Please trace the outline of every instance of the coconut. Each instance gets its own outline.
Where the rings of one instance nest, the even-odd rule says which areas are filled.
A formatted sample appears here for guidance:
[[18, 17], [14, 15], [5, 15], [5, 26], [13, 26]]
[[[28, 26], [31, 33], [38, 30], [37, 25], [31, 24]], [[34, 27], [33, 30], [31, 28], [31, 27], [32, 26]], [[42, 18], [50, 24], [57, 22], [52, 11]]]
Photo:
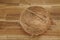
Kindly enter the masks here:
[[21, 13], [20, 19], [20, 23], [22, 27], [23, 30], [27, 33], [32, 36], [36, 36], [44, 34], [50, 27], [51, 23], [52, 23], [51, 19], [50, 14], [47, 10], [42, 7], [38, 6], [30, 6], [32, 7], [28, 7], [23, 13]]

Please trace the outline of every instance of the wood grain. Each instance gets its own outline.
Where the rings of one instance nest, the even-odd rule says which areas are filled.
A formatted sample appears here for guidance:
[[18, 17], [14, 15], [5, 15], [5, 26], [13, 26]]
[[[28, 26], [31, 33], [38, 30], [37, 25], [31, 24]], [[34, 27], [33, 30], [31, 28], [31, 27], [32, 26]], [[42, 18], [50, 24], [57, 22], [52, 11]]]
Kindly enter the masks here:
[[[49, 7], [49, 5], [47, 6], [50, 12], [52, 12], [52, 16], [54, 19], [56, 23], [56, 25], [55, 26], [51, 27], [51, 29], [48, 30], [49, 31], [42, 35], [43, 35], [35, 38], [31, 38], [32, 37], [27, 34], [26, 32], [23, 31], [21, 28], [21, 25], [18, 22], [7, 22], [7, 21], [5, 21], [3, 22], [3, 21], [0, 21], [0, 26], [2, 29], [0, 29], [0, 38], [1, 40], [60, 40], [60, 20], [57, 20], [60, 19], [60, 15], [59, 14], [60, 14], [60, 11], [59, 11], [60, 10], [58, 6], [56, 7], [56, 9], [55, 8], [51, 6], [51, 7]], [[9, 18], [11, 18], [11, 21], [12, 19], [15, 20], [15, 18], [12, 16], [12, 17], [10, 17], [10, 14], [20, 14], [28, 6], [24, 5], [24, 6], [5, 6], [5, 5], [2, 6], [2, 5], [0, 5], [0, 20], [3, 20], [6, 19], [6, 14], [8, 14], [9, 16], [7, 16], [7, 19], [9, 19], [10, 20]], [[57, 15], [55, 15], [55, 10]], [[17, 18], [20, 16], [17, 16]], [[52, 8], [50, 9], [50, 8]], [[54, 9], [52, 10], [52, 9]], [[57, 11], [56, 10], [57, 9]], [[57, 19], [57, 18], [59, 18]], [[58, 16], [59, 15], [59, 16]], [[56, 17], [57, 17], [57, 18]], [[14, 19], [13, 18], [14, 18]], [[18, 20], [18, 19], [17, 19]], [[1, 25], [2, 24], [2, 25]]]

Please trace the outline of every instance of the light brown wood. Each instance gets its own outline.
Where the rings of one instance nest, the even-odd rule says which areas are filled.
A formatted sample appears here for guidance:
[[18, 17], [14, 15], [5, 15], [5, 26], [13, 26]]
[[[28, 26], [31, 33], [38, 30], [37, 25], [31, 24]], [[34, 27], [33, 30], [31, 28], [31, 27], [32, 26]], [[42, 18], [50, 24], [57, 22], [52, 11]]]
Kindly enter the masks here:
[[[0, 0], [0, 40], [60, 40], [60, 0]], [[46, 9], [52, 14], [52, 18], [53, 18], [56, 24], [57, 25], [55, 25], [51, 27], [50, 28], [47, 32], [40, 36], [38, 36], [34, 38], [28, 35], [21, 27], [21, 25], [20, 25], [18, 20], [20, 19], [19, 16], [25, 9], [31, 6], [34, 6], [32, 5], [44, 7]], [[8, 4], [7, 5], [7, 3], [8, 3]], [[11, 4], [10, 5], [10, 3], [11, 3]], [[15, 17], [15, 15], [16, 15], [16, 16]]]

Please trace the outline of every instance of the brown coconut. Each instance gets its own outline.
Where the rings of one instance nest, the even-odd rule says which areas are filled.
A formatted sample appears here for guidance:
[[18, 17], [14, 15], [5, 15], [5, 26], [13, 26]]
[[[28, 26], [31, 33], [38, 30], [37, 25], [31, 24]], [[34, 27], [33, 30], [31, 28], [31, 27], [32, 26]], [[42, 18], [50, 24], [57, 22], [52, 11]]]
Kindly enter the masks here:
[[22, 30], [23, 28], [25, 32], [32, 36], [36, 36], [44, 34], [50, 27], [51, 23], [52, 25], [52, 20], [50, 14], [47, 10], [42, 7], [38, 6], [33, 6], [29, 7], [21, 14], [20, 19], [20, 23], [22, 26]]

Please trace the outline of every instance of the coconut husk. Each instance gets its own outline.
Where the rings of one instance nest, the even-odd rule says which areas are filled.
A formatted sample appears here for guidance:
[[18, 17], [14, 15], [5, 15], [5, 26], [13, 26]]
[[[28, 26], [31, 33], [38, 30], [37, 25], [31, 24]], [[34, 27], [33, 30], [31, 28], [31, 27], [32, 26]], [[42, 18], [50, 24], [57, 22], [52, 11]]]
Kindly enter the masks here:
[[50, 26], [52, 22], [50, 15], [50, 14], [47, 10], [42, 7], [38, 6], [32, 6], [30, 7], [29, 7], [21, 14], [20, 19], [20, 23], [21, 25], [23, 30], [27, 33], [32, 36], [36, 36], [44, 34], [50, 27]]

